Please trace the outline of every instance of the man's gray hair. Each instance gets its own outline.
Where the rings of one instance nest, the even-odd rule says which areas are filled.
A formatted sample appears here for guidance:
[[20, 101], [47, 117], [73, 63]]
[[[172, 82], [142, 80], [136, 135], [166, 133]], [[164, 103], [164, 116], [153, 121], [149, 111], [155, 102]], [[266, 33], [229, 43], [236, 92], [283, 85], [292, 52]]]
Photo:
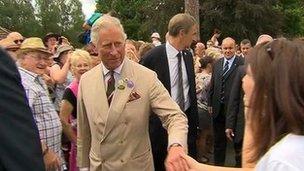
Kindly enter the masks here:
[[168, 31], [170, 36], [176, 37], [182, 29], [183, 31], [184, 29], [185, 33], [188, 33], [192, 27], [193, 26], [197, 24], [197, 22], [194, 17], [189, 14], [185, 13], [181, 13], [177, 14], [170, 19], [168, 26]]
[[124, 29], [119, 19], [111, 16], [109, 15], [104, 15], [97, 19], [92, 26], [91, 31], [91, 39], [92, 43], [96, 46], [99, 38], [99, 34], [100, 30], [109, 28], [114, 26], [120, 28], [123, 35], [125, 41], [127, 39], [127, 35], [125, 34]]
[[273, 40], [273, 39], [270, 35], [266, 34], [263, 34], [259, 36], [257, 40], [256, 45], [266, 42], [274, 41]]

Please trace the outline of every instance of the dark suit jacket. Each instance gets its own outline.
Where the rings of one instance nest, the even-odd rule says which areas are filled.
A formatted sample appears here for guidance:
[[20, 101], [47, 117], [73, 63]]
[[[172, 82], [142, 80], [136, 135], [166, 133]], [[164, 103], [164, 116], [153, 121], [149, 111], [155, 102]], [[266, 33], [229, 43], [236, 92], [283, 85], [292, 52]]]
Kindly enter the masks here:
[[40, 142], [39, 134], [31, 111], [27, 101], [24, 89], [22, 85], [19, 73], [14, 62], [3, 49], [0, 48], [0, 112], [0, 138], [1, 136], [0, 145], [0, 171], [41, 171], [45, 170]]
[[[170, 94], [171, 92], [170, 76], [168, 62], [166, 51], [166, 47], [164, 43], [161, 45], [156, 47], [148, 52], [142, 59], [140, 63], [150, 69], [156, 72], [160, 81], [161, 81]], [[196, 132], [198, 124], [197, 102], [196, 98], [195, 81], [194, 67], [193, 63], [193, 59], [192, 55], [190, 51], [183, 51], [183, 59], [185, 62], [189, 84], [189, 92], [191, 113], [187, 114], [189, 127], [189, 134], [194, 131]]]
[[[208, 102], [208, 106], [211, 106], [213, 109], [213, 115], [212, 115], [214, 119], [219, 115], [221, 105], [220, 98], [222, 80], [221, 75], [222, 77], [224, 58], [220, 58], [214, 65], [210, 85]], [[244, 60], [242, 57], [236, 56], [231, 67], [228, 72], [225, 76], [224, 101], [224, 105], [227, 107], [234, 78], [236, 74], [237, 69], [239, 66], [244, 64]]]
[[[197, 134], [198, 118], [197, 105], [195, 85], [195, 78], [193, 60], [192, 54], [188, 51], [183, 51], [183, 58], [185, 62], [189, 84], [189, 88], [190, 106], [187, 112], [185, 112], [188, 118], [188, 123], [189, 127], [188, 132], [188, 148], [190, 156], [196, 156], [196, 151], [195, 142]], [[157, 73], [159, 79], [168, 91], [171, 94], [171, 87], [168, 60], [166, 52], [166, 44], [161, 44], [163, 45], [158, 46], [151, 50], [144, 56], [140, 62], [143, 65]], [[164, 162], [162, 161], [155, 161], [158, 157], [154, 155], [163, 155], [163, 161], [166, 155], [167, 147], [167, 132], [163, 129], [159, 118], [154, 115], [150, 116], [149, 130], [153, 155], [156, 169], [157, 171], [157, 162]], [[158, 170], [163, 170], [162, 168]]]
[[234, 131], [235, 136], [234, 138], [234, 142], [239, 142], [243, 140], [244, 130], [244, 104], [243, 100], [244, 94], [242, 87], [242, 78], [246, 75], [245, 66], [240, 66], [237, 71], [236, 75], [234, 79], [231, 91], [230, 98], [228, 104], [226, 118], [226, 129], [233, 129]]

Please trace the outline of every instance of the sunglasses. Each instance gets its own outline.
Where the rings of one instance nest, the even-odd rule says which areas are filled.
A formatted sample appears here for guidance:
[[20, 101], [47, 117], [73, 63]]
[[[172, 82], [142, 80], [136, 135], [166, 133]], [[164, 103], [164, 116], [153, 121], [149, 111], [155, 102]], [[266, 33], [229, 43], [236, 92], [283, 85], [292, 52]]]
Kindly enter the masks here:
[[98, 53], [90, 53], [91, 56], [98, 56]]
[[14, 43], [18, 44], [19, 42], [20, 44], [25, 40], [21, 39], [17, 39], [19, 40], [14, 40]]

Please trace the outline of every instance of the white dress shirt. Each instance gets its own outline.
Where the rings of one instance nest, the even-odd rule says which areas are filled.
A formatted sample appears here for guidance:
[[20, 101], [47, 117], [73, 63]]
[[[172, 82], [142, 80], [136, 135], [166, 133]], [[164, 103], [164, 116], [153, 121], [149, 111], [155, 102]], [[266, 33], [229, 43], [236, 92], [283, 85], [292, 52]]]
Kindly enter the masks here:
[[[178, 88], [178, 59], [176, 55], [180, 52], [174, 48], [169, 42], [166, 42], [166, 50], [168, 62], [170, 76], [171, 92], [171, 96], [174, 101], [177, 102]], [[184, 103], [185, 104], [184, 109], [187, 110], [190, 106], [189, 89], [189, 85], [187, 73], [185, 63], [183, 59], [184, 58], [181, 58], [182, 72], [183, 80], [184, 100], [185, 100]], [[184, 55], [183, 52], [182, 55]]]
[[[107, 85], [108, 87], [107, 83], [110, 78], [111, 78], [110, 72], [111, 71], [107, 69], [101, 61], [101, 64], [103, 69], [103, 73], [105, 84], [105, 90], [107, 90]], [[122, 64], [114, 70], [112, 71], [114, 71], [115, 87], [117, 87], [118, 82], [121, 78], [121, 72], [123, 64], [123, 61]]]
[[227, 59], [224, 57], [223, 67], [223, 69], [226, 63], [227, 60], [229, 63], [228, 66], [229, 66], [228, 69], [229, 71], [234, 61], [235, 57], [236, 56], [231, 57], [233, 58]]

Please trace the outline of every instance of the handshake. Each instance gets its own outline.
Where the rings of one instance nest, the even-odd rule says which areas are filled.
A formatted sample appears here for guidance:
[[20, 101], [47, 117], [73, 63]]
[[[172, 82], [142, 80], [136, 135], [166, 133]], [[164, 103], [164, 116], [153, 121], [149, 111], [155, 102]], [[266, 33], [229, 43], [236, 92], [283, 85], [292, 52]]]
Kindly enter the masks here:
[[167, 171], [201, 171], [205, 170], [203, 166], [207, 166], [208, 165], [201, 164], [189, 156], [184, 152], [184, 148], [180, 146], [173, 146], [169, 147], [168, 155], [165, 162], [165, 166]]

